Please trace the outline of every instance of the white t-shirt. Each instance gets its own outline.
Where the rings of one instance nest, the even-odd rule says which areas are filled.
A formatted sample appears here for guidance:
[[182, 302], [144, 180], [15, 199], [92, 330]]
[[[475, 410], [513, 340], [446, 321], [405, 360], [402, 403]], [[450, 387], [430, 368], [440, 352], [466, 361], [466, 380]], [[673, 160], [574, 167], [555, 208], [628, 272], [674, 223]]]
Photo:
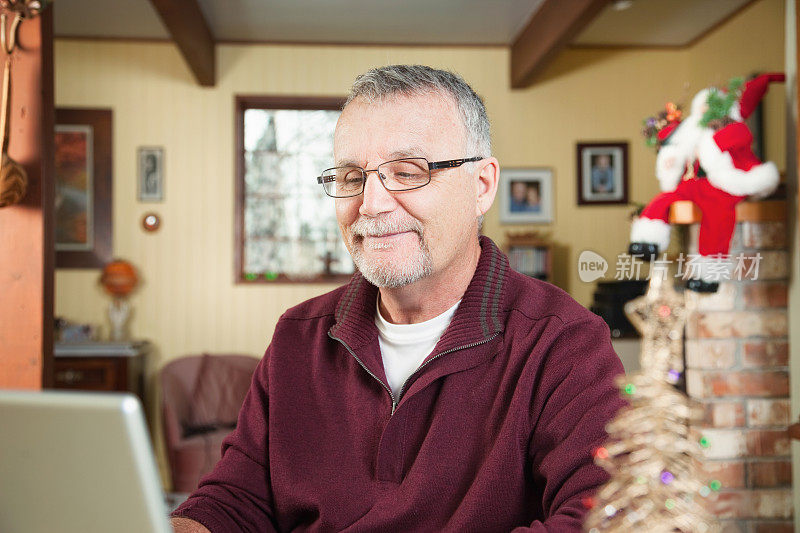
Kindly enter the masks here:
[[397, 400], [402, 386], [432, 351], [449, 324], [459, 304], [460, 300], [444, 313], [424, 322], [412, 324], [394, 324], [387, 321], [381, 316], [378, 297], [375, 321], [379, 334], [379, 343], [388, 384]]

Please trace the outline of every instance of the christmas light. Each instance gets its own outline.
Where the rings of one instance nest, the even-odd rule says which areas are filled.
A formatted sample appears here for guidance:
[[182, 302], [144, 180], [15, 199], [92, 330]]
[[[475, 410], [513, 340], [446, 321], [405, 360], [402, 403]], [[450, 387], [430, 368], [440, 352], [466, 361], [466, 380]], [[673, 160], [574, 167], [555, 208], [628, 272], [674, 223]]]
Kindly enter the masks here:
[[709, 485], [709, 487], [714, 491], [719, 491], [722, 485], [721, 482], [717, 480], [713, 480]]
[[600, 447], [595, 450], [594, 456], [597, 458], [603, 459], [607, 459], [609, 456], [607, 449], [603, 447]]
[[674, 475], [671, 473], [667, 471], [663, 471], [660, 477], [662, 483], [666, 484], [670, 484], [674, 479]]

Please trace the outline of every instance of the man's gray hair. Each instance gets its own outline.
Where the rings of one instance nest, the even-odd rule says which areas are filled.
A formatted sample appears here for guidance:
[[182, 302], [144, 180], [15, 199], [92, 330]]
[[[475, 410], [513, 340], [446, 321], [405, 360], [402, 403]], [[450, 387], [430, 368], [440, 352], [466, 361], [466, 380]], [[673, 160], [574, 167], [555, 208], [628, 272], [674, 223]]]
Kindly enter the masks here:
[[436, 69], [422, 65], [392, 65], [372, 69], [357, 77], [351, 89], [345, 106], [357, 97], [369, 101], [378, 101], [388, 96], [418, 94], [435, 92], [447, 94], [454, 100], [460, 113], [465, 130], [467, 149], [476, 151], [465, 154], [461, 157], [471, 157], [476, 156], [487, 157], [491, 156], [491, 148], [490, 125], [483, 101], [460, 75], [448, 71]]

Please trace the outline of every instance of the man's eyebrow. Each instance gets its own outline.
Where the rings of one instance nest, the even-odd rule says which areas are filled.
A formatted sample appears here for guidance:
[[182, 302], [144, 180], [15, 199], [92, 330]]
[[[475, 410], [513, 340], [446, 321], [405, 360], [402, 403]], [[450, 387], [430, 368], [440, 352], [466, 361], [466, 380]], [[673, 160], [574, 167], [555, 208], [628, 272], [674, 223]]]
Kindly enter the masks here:
[[[411, 147], [403, 149], [397, 150], [387, 154], [387, 161], [404, 158], [425, 157], [425, 151], [419, 147]], [[347, 166], [356, 166], [361, 167], [363, 163], [350, 159], [343, 159], [335, 162], [336, 167]]]
[[422, 148], [414, 146], [404, 149], [395, 151], [389, 154], [388, 155], [390, 159], [404, 158], [417, 157], [425, 157], [425, 152]]
[[356, 166], [361, 167], [360, 163], [353, 161], [355, 160], [348, 159], [344, 159], [346, 160], [339, 160], [335, 162], [335, 166], [339, 167], [346, 166]]

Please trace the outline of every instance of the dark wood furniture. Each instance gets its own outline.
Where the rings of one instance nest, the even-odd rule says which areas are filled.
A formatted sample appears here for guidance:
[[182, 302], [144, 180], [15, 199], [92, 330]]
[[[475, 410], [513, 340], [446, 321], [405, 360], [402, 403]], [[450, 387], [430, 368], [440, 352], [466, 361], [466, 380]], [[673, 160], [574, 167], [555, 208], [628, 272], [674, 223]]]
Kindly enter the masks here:
[[80, 390], [130, 392], [136, 394], [144, 403], [144, 376], [145, 358], [150, 349], [150, 343], [146, 341], [132, 341], [128, 342], [99, 342], [55, 343], [55, 363], [54, 388]]

